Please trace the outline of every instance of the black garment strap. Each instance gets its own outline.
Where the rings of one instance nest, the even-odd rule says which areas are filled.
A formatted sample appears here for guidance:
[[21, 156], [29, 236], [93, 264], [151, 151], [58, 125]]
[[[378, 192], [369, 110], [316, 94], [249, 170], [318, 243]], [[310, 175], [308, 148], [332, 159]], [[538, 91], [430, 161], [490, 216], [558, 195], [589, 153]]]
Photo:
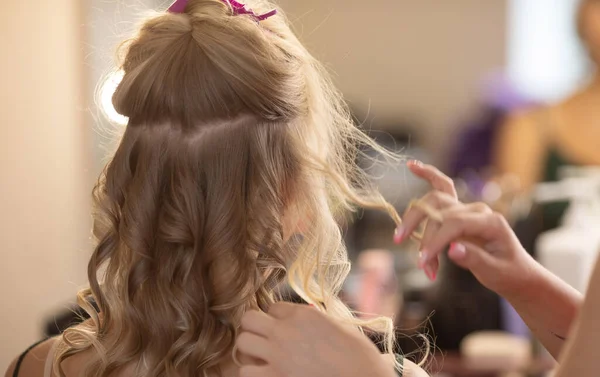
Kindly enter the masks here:
[[34, 348], [49, 339], [44, 339], [34, 344], [25, 350], [19, 357], [13, 373], [13, 377], [18, 377], [19, 371], [22, 363], [26, 355]]
[[404, 365], [404, 359], [403, 355], [399, 354], [396, 354], [396, 360], [398, 364], [399, 369], [396, 370], [398, 377], [403, 377]]

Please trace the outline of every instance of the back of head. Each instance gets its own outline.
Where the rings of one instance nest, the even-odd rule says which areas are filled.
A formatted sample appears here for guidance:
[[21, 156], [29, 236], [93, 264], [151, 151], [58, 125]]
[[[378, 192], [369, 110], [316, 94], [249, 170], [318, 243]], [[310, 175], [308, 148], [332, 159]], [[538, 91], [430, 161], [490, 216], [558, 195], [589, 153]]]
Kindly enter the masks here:
[[585, 46], [588, 51], [590, 57], [597, 66], [600, 65], [600, 1], [596, 0], [581, 0], [578, 13], [577, 26], [579, 35]]
[[[250, 308], [266, 310], [277, 298], [274, 290], [286, 279], [307, 302], [324, 303], [331, 314], [351, 320], [351, 315], [336, 296], [349, 267], [337, 222], [342, 214], [357, 205], [387, 210], [398, 219], [394, 211], [367, 184], [354, 162], [361, 143], [373, 143], [354, 126], [342, 100], [316, 62], [294, 36], [282, 14], [260, 22], [251, 15], [237, 15], [229, 2], [218, 0], [189, 0], [183, 14], [162, 13], [145, 21], [136, 36], [123, 45], [123, 79], [112, 98], [117, 111], [130, 119], [118, 148], [95, 189], [94, 234], [99, 241], [88, 266], [90, 288], [80, 293], [80, 303], [91, 314], [93, 321], [67, 331], [55, 366], [70, 356], [94, 348], [94, 356], [86, 375], [106, 376], [136, 362], [138, 375], [185, 376], [218, 372], [220, 365], [230, 358], [242, 314]], [[95, 299], [99, 314], [87, 301]], [[249, 4], [257, 10], [270, 4]], [[289, 237], [299, 230], [303, 237]]]
[[132, 124], [178, 123], [184, 128], [197, 128], [197, 124], [236, 117], [244, 113], [259, 116], [265, 120], [280, 121], [294, 119], [307, 112], [307, 102], [304, 78], [301, 73], [306, 59], [304, 50], [291, 39], [292, 35], [284, 23], [268, 20], [260, 24], [250, 15], [234, 16], [231, 6], [223, 0], [188, 1], [185, 13], [181, 14], [165, 13], [145, 22], [137, 36], [123, 45], [125, 52], [122, 66], [125, 76], [114, 97], [115, 110], [130, 118]]

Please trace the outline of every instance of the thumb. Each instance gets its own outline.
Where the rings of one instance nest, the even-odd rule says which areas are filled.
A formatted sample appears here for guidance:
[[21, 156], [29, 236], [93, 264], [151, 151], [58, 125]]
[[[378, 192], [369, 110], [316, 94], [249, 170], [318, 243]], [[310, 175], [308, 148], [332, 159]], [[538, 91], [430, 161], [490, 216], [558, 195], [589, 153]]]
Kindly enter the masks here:
[[459, 243], [453, 243], [448, 252], [449, 258], [456, 264], [475, 273], [483, 273], [491, 268], [494, 263], [494, 257], [484, 249], [472, 243], [466, 242], [461, 242]]

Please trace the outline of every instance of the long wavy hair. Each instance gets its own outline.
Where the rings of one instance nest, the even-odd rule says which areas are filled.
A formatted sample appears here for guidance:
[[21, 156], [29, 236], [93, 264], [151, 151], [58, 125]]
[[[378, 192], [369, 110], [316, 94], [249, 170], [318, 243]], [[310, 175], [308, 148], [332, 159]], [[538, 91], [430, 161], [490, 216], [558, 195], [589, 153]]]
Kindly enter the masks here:
[[[135, 376], [175, 376], [220, 375], [219, 366], [231, 359], [241, 317], [248, 309], [266, 310], [279, 299], [276, 289], [286, 281], [305, 301], [315, 304], [339, 320], [385, 333], [388, 350], [393, 346], [392, 320], [384, 318], [363, 323], [354, 317], [337, 295], [350, 268], [339, 225], [348, 213], [359, 207], [386, 210], [395, 222], [401, 221], [393, 208], [373, 189], [355, 161], [363, 145], [381, 149], [356, 127], [340, 93], [335, 89], [323, 68], [298, 41], [282, 13], [260, 23], [248, 15], [235, 15], [229, 4], [220, 0], [190, 0], [183, 14], [159, 13], [144, 21], [136, 36], [124, 43], [120, 67], [125, 74], [112, 99], [116, 110], [129, 119], [117, 149], [94, 190], [94, 234], [98, 242], [88, 265], [89, 288], [78, 293], [79, 303], [92, 318], [64, 332], [55, 361], [55, 372], [64, 377], [61, 362], [87, 350], [91, 358], [83, 374], [95, 377], [106, 376], [135, 364]], [[249, 3], [255, 10], [272, 9], [273, 3]]]

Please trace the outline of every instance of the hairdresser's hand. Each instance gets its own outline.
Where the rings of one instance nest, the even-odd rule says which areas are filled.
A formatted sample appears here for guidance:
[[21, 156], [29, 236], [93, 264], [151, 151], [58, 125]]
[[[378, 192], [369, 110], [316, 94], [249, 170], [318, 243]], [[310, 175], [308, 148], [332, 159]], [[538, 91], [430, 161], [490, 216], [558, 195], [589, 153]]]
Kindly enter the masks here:
[[[448, 257], [461, 267], [469, 269], [484, 286], [508, 298], [521, 293], [539, 267], [523, 248], [504, 217], [494, 212], [484, 203], [464, 204], [458, 201], [452, 180], [434, 167], [416, 162], [411, 162], [408, 167], [414, 174], [430, 183], [434, 189], [408, 209], [404, 217], [403, 227], [397, 231], [397, 240], [405, 239], [416, 230], [419, 225], [427, 220], [421, 243], [421, 253], [419, 265], [431, 279], [435, 279], [439, 265], [438, 258], [450, 246]], [[424, 210], [420, 204], [434, 211]], [[436, 212], [434, 216], [430, 216], [432, 212]]]
[[242, 332], [237, 341], [238, 350], [245, 360], [258, 360], [263, 361], [241, 367], [240, 377], [329, 377], [333, 376], [356, 377], [396, 377], [392, 363], [384, 359], [370, 340], [355, 329], [342, 325], [310, 306], [285, 303], [276, 303], [267, 314], [254, 311], [246, 313], [242, 320]]

